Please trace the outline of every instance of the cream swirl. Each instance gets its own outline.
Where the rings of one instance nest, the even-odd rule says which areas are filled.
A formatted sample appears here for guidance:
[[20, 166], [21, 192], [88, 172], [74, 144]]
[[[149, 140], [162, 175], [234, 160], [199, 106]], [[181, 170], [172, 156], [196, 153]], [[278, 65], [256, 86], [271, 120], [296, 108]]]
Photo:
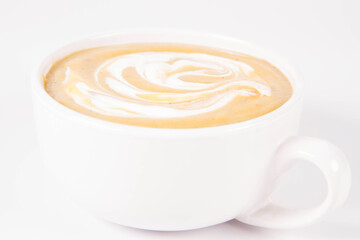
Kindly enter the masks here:
[[110, 116], [123, 117], [159, 118], [181, 118], [210, 112], [224, 107], [236, 97], [271, 96], [271, 89], [264, 80], [259, 77], [251, 66], [245, 63], [228, 58], [203, 53], [159, 52], [140, 52], [120, 55], [109, 59], [96, 68], [94, 75], [95, 81], [91, 84], [69, 67], [67, 67], [63, 83], [67, 94], [79, 105], [97, 113]]

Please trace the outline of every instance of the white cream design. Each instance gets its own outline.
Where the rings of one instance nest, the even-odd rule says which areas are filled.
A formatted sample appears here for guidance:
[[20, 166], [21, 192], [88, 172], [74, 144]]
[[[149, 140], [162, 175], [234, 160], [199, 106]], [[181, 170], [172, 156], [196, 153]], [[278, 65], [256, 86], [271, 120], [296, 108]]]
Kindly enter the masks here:
[[[230, 59], [201, 53], [153, 52], [142, 52], [122, 55], [108, 60], [98, 67], [94, 75], [96, 86], [91, 85], [67, 67], [64, 83], [67, 93], [80, 105], [90, 110], [110, 116], [156, 118], [180, 118], [209, 112], [223, 107], [237, 96], [271, 96], [271, 89], [256, 74], [252, 67], [244, 63]], [[132, 83], [131, 79], [126, 79], [124, 72], [130, 69], [135, 70], [139, 77], [161, 91], [150, 91], [141, 86]], [[192, 82], [184, 78], [192, 77]], [[193, 82], [194, 78], [200, 81]]]

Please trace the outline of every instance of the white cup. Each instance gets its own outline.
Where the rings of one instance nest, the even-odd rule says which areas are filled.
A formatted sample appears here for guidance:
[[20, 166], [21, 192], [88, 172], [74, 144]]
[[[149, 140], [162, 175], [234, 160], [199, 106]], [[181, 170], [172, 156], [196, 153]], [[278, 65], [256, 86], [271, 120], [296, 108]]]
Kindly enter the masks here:
[[[231, 38], [193, 32], [159, 30], [155, 31], [130, 31], [86, 39], [72, 43], [56, 51], [44, 60], [32, 78], [34, 105], [39, 143], [46, 166], [57, 181], [79, 202], [98, 216], [109, 221], [132, 227], [154, 230], [183, 230], [200, 228], [224, 222], [234, 218], [249, 224], [271, 228], [285, 228], [301, 226], [311, 223], [341, 204], [346, 199], [350, 186], [350, 170], [344, 154], [335, 146], [323, 140], [307, 137], [296, 136], [302, 103], [302, 89], [297, 75], [288, 65], [273, 54], [247, 43]], [[235, 50], [268, 60], [280, 69], [288, 78], [294, 89], [293, 96], [282, 106], [272, 112], [248, 121], [222, 126], [191, 129], [162, 129], [132, 126], [109, 122], [81, 114], [63, 106], [48, 95], [44, 88], [42, 76], [48, 72], [52, 62], [74, 51], [91, 47], [131, 42], [177, 42], [204, 45]], [[327, 196], [319, 206], [307, 209], [287, 209], [274, 203], [269, 200], [278, 178], [297, 160], [309, 161], [319, 168], [327, 182]]]

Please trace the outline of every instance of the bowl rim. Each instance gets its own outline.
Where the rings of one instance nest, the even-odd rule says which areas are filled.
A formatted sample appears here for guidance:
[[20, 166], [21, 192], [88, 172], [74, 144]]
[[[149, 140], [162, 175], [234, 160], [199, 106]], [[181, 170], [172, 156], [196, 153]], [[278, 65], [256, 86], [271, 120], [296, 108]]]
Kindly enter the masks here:
[[[303, 89], [300, 75], [280, 56], [260, 46], [232, 37], [216, 34], [189, 30], [169, 29], [131, 29], [112, 33], [100, 34], [80, 39], [67, 44], [51, 53], [40, 62], [34, 70], [31, 79], [33, 97], [39, 98], [41, 104], [45, 105], [47, 109], [60, 116], [86, 124], [122, 133], [146, 135], [168, 136], [193, 135], [199, 136], [213, 134], [237, 131], [261, 126], [280, 118], [296, 107], [302, 102], [303, 94]], [[90, 47], [80, 47], [89, 43], [95, 46], [101, 46], [110, 45], [102, 42], [111, 41], [118, 38], [138, 38], [147, 36], [174, 39], [187, 38], [188, 41], [174, 41], [172, 42], [196, 44], [199, 45], [194, 39], [205, 41], [210, 39], [210, 43], [200, 44], [200, 45], [238, 51], [240, 47], [227, 47], [230, 45], [237, 45], [249, 50], [247, 54], [267, 60], [284, 73], [290, 82], [293, 88], [293, 94], [282, 106], [264, 115], [245, 121], [224, 125], [208, 127], [194, 128], [159, 128], [129, 125], [109, 121], [90, 116], [80, 113], [65, 106], [53, 99], [45, 90], [42, 77], [48, 70], [53, 62], [61, 57], [53, 57], [67, 51], [67, 53], [61, 55], [65, 56], [72, 52]], [[154, 42], [154, 40], [150, 41], [143, 40], [137, 42]], [[127, 43], [136, 42], [128, 39]], [[214, 42], [218, 42], [216, 47]], [[77, 49], [72, 51], [68, 49]]]

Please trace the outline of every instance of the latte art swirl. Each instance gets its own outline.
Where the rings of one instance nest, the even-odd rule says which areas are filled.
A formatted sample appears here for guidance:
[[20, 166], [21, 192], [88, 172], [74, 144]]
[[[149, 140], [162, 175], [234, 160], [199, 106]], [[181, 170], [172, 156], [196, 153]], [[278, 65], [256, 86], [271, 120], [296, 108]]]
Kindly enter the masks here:
[[[245, 57], [243, 62], [240, 55], [239, 60], [225, 56], [213, 54], [205, 51], [170, 51], [172, 49], [140, 51], [118, 53], [118, 51], [110, 52], [104, 46], [103, 53], [100, 49], [89, 49], [61, 61], [62, 73], [49, 71], [46, 81], [48, 91], [55, 87], [61, 89], [61, 94], [53, 97], [60, 102], [73, 102], [73, 109], [84, 111], [90, 115], [101, 116], [106, 119], [120, 122], [124, 119], [136, 121], [174, 121], [195, 118], [199, 116], [206, 116], [236, 107], [240, 107], [241, 102], [246, 109], [251, 101], [255, 106], [260, 99], [267, 98], [271, 99], [274, 90], [269, 81], [259, 69], [258, 65], [254, 64]], [[239, 110], [233, 109], [234, 114], [240, 114]], [[48, 81], [55, 76], [57, 81]], [[222, 115], [215, 118], [224, 118]]]
[[[110, 59], [96, 69], [94, 76], [97, 86], [92, 88], [68, 67], [64, 83], [69, 85], [66, 92], [78, 104], [91, 110], [103, 114], [115, 116], [161, 118], [177, 118], [206, 113], [222, 107], [228, 103], [237, 95], [244, 96], [271, 95], [271, 89], [266, 85], [250, 80], [255, 74], [251, 66], [243, 63], [220, 57], [197, 53], [155, 52], [142, 52], [124, 55]], [[150, 91], [131, 83], [125, 72], [133, 70], [142, 80], [149, 82], [158, 88], [162, 87], [163, 91]], [[186, 77], [201, 78], [209, 80], [204, 82], [186, 81]]]

